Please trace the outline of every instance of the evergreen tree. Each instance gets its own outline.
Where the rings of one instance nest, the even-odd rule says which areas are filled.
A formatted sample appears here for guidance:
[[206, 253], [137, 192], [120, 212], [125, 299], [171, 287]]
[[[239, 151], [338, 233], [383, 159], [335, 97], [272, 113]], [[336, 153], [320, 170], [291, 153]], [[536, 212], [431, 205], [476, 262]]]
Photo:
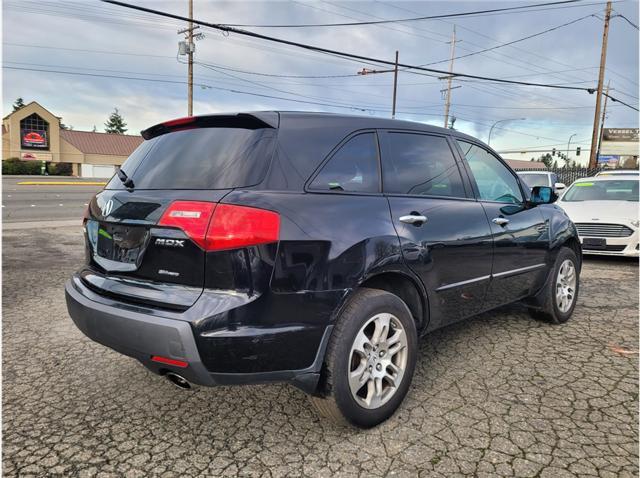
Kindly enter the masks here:
[[539, 158], [539, 161], [543, 162], [547, 168], [551, 168], [553, 160], [551, 154], [547, 153], [546, 153]]
[[95, 125], [94, 124], [92, 132], [97, 132], [97, 129]]
[[105, 124], [105, 132], [112, 134], [123, 134], [127, 131], [126, 124], [123, 118], [119, 113], [116, 107], [110, 115], [107, 122]]
[[13, 110], [14, 112], [20, 109], [25, 106], [22, 97], [20, 97], [16, 99], [13, 105]]

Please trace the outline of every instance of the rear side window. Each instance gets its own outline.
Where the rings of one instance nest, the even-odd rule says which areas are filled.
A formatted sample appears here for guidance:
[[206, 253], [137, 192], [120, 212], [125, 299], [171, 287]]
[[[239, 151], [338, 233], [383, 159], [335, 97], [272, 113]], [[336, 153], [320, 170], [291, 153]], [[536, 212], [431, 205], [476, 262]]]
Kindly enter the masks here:
[[[123, 164], [121, 169], [133, 180], [135, 189], [224, 189], [249, 186], [259, 183], [265, 175], [273, 149], [274, 129], [213, 128], [196, 128], [162, 135], [142, 143]], [[108, 184], [107, 189], [119, 189], [123, 187], [116, 175]]]
[[399, 133], [391, 132], [386, 135], [387, 150], [383, 159], [383, 182], [385, 192], [405, 194], [453, 197], [466, 197], [460, 173], [454, 156], [447, 141], [444, 137], [412, 133]]
[[345, 192], [359, 192], [374, 193], [379, 191], [378, 152], [376, 137], [374, 133], [362, 133], [350, 139], [332, 156], [309, 186], [310, 190]]

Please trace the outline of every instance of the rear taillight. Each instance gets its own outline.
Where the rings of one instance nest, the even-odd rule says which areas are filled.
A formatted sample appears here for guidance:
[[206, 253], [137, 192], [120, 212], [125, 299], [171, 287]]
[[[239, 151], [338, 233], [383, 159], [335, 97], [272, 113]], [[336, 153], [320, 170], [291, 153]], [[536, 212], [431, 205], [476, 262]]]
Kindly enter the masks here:
[[243, 206], [211, 203], [207, 202], [175, 201], [167, 209], [160, 220], [158, 225], [177, 227], [181, 229], [195, 242], [206, 251], [233, 249], [275, 242], [279, 241], [279, 233], [280, 219], [278, 214], [272, 211]]
[[206, 249], [206, 241], [207, 229], [214, 211], [216, 207], [216, 203], [206, 202], [184, 201], [174, 201], [165, 212], [159, 222], [159, 225], [181, 228], [191, 239], [204, 249]]

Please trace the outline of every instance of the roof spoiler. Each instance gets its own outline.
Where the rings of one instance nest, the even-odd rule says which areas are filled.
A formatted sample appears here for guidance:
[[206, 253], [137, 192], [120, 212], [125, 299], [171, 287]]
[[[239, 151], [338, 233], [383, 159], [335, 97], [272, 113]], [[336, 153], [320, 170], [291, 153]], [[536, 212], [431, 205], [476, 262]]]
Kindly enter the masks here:
[[150, 127], [140, 132], [145, 141], [170, 132], [199, 128], [234, 128], [255, 130], [253, 129], [277, 128], [279, 123], [279, 117], [278, 113], [272, 112], [258, 112], [254, 113], [240, 113], [232, 115], [212, 115], [185, 117], [167, 121]]

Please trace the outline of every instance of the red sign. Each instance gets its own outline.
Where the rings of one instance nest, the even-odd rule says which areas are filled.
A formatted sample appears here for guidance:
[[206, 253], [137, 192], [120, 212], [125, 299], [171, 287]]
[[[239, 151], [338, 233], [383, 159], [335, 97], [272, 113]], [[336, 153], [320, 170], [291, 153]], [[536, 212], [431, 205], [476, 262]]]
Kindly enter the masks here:
[[45, 130], [22, 129], [22, 139], [21, 143], [23, 148], [28, 148], [47, 149], [48, 147], [47, 134]]
[[22, 153], [21, 158], [23, 160], [38, 160], [37, 156], [35, 154], [31, 153]]

